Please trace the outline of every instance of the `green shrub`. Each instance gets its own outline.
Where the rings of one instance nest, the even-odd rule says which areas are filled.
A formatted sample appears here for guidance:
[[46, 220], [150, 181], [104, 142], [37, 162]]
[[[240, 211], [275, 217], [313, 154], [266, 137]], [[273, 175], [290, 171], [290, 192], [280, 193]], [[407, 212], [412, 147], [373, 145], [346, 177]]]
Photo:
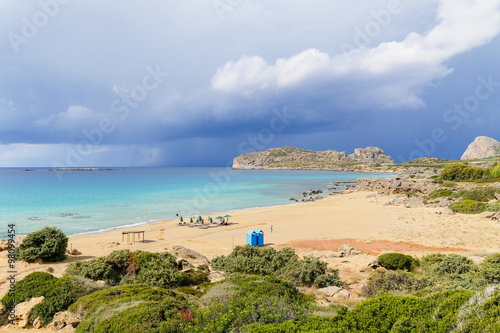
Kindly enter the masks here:
[[479, 270], [483, 278], [489, 283], [495, 283], [500, 284], [500, 253], [495, 253], [485, 258], [484, 262], [479, 266]]
[[496, 201], [498, 202], [490, 203], [486, 204], [486, 206], [485, 210], [488, 211], [492, 212], [496, 212], [500, 211], [500, 201]]
[[468, 290], [476, 290], [484, 286], [486, 282], [478, 273], [478, 266], [473, 263], [473, 261], [463, 256], [455, 254], [446, 255], [438, 253], [424, 256], [421, 261], [421, 265], [432, 287], [431, 291], [438, 291], [461, 288]]
[[110, 285], [114, 285], [118, 283], [120, 279], [117, 273], [113, 270], [113, 266], [112, 262], [108, 261], [106, 257], [100, 257], [87, 261], [79, 261], [69, 264], [66, 270], [65, 274], [72, 275], [77, 275], [94, 280], [95, 281], [99, 280], [103, 280]]
[[443, 180], [456, 181], [465, 181], [474, 180], [478, 179], [483, 178], [485, 172], [484, 169], [479, 168], [464, 164], [447, 164], [443, 169], [440, 175]]
[[429, 194], [429, 197], [433, 199], [441, 197], [448, 197], [453, 194], [453, 191], [452, 191], [448, 189], [438, 189], [440, 190], [436, 190]]
[[500, 332], [500, 287], [491, 285], [487, 287], [484, 291], [476, 293], [465, 303], [461, 307], [457, 314], [456, 327], [456, 332]]
[[[263, 333], [288, 332], [298, 333], [303, 332], [326, 332], [339, 333], [354, 332], [359, 333], [363, 332], [378, 333], [423, 332], [454, 332], [456, 325], [457, 312], [471, 296], [471, 292], [461, 291], [447, 291], [422, 298], [394, 296], [386, 296], [374, 298], [358, 303], [353, 310], [340, 309], [339, 313], [332, 318], [310, 317], [302, 321], [289, 321], [278, 324], [265, 325], [257, 323], [242, 327], [241, 332]], [[467, 332], [479, 332], [482, 330], [467, 330]], [[493, 333], [495, 330], [488, 331]]]
[[195, 281], [203, 280], [202, 283], [207, 281], [206, 274], [197, 273], [195, 274], [178, 272], [176, 257], [167, 252], [161, 253], [152, 253], [138, 250], [134, 252], [127, 250], [117, 250], [105, 257], [99, 257], [88, 261], [82, 262], [78, 261], [68, 265], [65, 274], [80, 276], [94, 280], [104, 280], [108, 285], [142, 283], [152, 286], [169, 287], [185, 283], [182, 285], [196, 284]]
[[262, 277], [256, 276], [246, 276], [239, 274], [235, 274], [217, 285], [225, 285], [224, 289], [229, 289], [233, 292], [232, 297], [225, 302], [221, 302], [217, 298], [213, 298], [206, 308], [194, 308], [192, 320], [188, 323], [186, 320], [182, 330], [178, 328], [177, 332], [239, 332], [242, 326], [258, 323], [265, 325], [293, 320], [305, 320], [310, 300], [289, 283], [271, 276]]
[[486, 207], [487, 206], [483, 203], [477, 201], [466, 199], [464, 199], [452, 205], [449, 207], [453, 212], [467, 214], [477, 214], [485, 211]]
[[413, 273], [400, 270], [398, 271], [376, 272], [371, 275], [365, 285], [361, 290], [361, 294], [366, 297], [372, 297], [377, 295], [381, 291], [404, 291], [421, 290], [429, 285], [428, 281], [424, 278], [415, 276]]
[[477, 267], [472, 260], [460, 255], [456, 254], [451, 254], [447, 256], [438, 252], [437, 254], [433, 254], [423, 257], [421, 261], [421, 265], [424, 270], [428, 275], [440, 277], [451, 274], [464, 274], [477, 269]]
[[443, 184], [444, 182], [442, 178], [440, 177], [438, 177], [434, 179], [433, 182], [437, 184]]
[[415, 267], [419, 265], [419, 261], [410, 256], [400, 253], [389, 253], [378, 256], [378, 261], [381, 266], [387, 269], [394, 270], [405, 270], [410, 271]]
[[45, 300], [33, 308], [30, 320], [30, 324], [33, 324], [34, 320], [39, 316], [42, 326], [49, 324], [52, 320], [55, 313], [66, 310], [72, 303], [76, 301], [77, 290], [69, 277], [62, 277], [64, 278], [57, 279], [53, 287], [49, 292], [45, 294]]
[[185, 294], [194, 296], [198, 297], [202, 295], [202, 292], [199, 291], [192, 288], [186, 287], [179, 287], [181, 288], [177, 288], [176, 291], [181, 292]]
[[40, 258], [44, 261], [52, 262], [64, 260], [66, 257], [65, 253], [67, 248], [68, 238], [63, 232], [56, 228], [46, 227], [43, 229], [30, 233], [26, 237], [18, 247], [19, 258], [26, 261], [31, 262], [39, 258]]
[[49, 273], [41, 272], [35, 272], [30, 274], [23, 279], [17, 282], [15, 286], [15, 294], [11, 293], [7, 293], [2, 299], [2, 303], [6, 306], [15, 305], [30, 300], [31, 298], [43, 296], [45, 297], [44, 301], [34, 307], [28, 322], [32, 323], [39, 316], [43, 327], [52, 321], [53, 315], [57, 312], [66, 310], [78, 297], [94, 290], [89, 290], [83, 287], [82, 281], [76, 281], [71, 277], [56, 278]]
[[330, 286], [339, 286], [337, 287], [345, 286], [345, 284], [340, 278], [338, 274], [338, 270], [336, 270], [330, 274], [324, 274], [317, 276], [314, 282], [317, 288], [322, 288]]
[[199, 285], [205, 283], [210, 282], [209, 277], [209, 273], [205, 271], [201, 270], [195, 270], [191, 269], [180, 273], [180, 275], [177, 280], [177, 285], [182, 286]]
[[447, 187], [456, 187], [457, 185], [457, 183], [455, 182], [449, 181], [445, 181], [447, 182], [443, 182], [442, 185], [442, 186]]
[[165, 265], [164, 261], [158, 258], [154, 258], [147, 262], [143, 262], [138, 273], [135, 277], [136, 283], [143, 283], [147, 285], [152, 286], [166, 288], [177, 285], [177, 283], [181, 276], [181, 274], [176, 268], [172, 268], [167, 265]]
[[470, 190], [461, 190], [456, 192], [452, 197], [467, 199], [477, 201], [486, 202], [495, 199], [495, 194], [500, 192], [500, 188], [492, 187], [480, 187]]
[[324, 277], [325, 273], [326, 273], [327, 263], [317, 259], [306, 257], [303, 260], [292, 262], [281, 268], [277, 276], [284, 278], [292, 283], [297, 286], [312, 286], [316, 281], [319, 277], [321, 285], [325, 286], [324, 282], [325, 283], [332, 281], [335, 283], [338, 281], [333, 276], [332, 279], [328, 279], [328, 277]]
[[213, 259], [211, 263], [212, 267], [217, 270], [221, 270], [229, 274], [234, 273], [239, 273], [263, 275], [273, 275], [289, 281], [297, 286], [312, 286], [319, 277], [317, 283], [323, 286], [327, 283], [332, 283], [339, 286], [343, 285], [338, 276], [338, 271], [334, 270], [330, 276], [322, 276], [326, 274], [327, 263], [319, 260], [306, 257], [302, 260], [298, 260], [298, 257], [292, 249], [286, 248], [278, 251], [273, 248], [267, 248], [261, 249], [247, 246], [237, 246], [229, 256], [220, 256]]
[[54, 276], [48, 273], [42, 272], [35, 272], [30, 274], [23, 279], [19, 281], [15, 284], [15, 293], [8, 292], [2, 299], [2, 304], [7, 308], [12, 304], [16, 305], [23, 302], [28, 301], [34, 297], [39, 297], [49, 293], [52, 288], [53, 290], [55, 283], [58, 280]]
[[76, 332], [160, 332], [159, 327], [164, 323], [169, 322], [174, 326], [182, 312], [189, 308], [186, 297], [182, 294], [161, 288], [154, 288], [143, 285], [127, 285], [105, 289], [83, 297], [69, 307], [69, 310], [85, 316], [83, 322], [77, 327]]
[[129, 264], [131, 259], [132, 253], [130, 250], [126, 249], [122, 250], [117, 250], [112, 252], [107, 256], [107, 260], [114, 268], [119, 274], [124, 275], [126, 274], [126, 270]]
[[496, 161], [488, 170], [491, 176], [496, 177], [500, 177], [500, 163], [499, 165]]

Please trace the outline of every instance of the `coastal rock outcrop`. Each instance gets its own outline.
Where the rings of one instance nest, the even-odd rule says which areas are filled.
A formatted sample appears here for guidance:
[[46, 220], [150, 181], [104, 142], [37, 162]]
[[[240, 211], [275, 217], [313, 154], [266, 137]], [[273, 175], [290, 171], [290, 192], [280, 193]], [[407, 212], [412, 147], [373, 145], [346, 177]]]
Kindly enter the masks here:
[[4, 239], [0, 240], [0, 251], [8, 250], [9, 249], [9, 245], [8, 240]]
[[68, 331], [74, 331], [74, 328], [78, 326], [82, 322], [83, 318], [77, 314], [69, 311], [65, 311], [61, 312], [55, 313], [53, 321], [46, 328], [52, 329], [58, 331], [69, 326]]
[[425, 194], [425, 195], [429, 194], [438, 188], [438, 186], [426, 181], [417, 182], [412, 180], [405, 180], [398, 177], [394, 178], [361, 178], [357, 180], [357, 185], [356, 190], [361, 191], [375, 191], [379, 194], [384, 195], [389, 195], [406, 193]]
[[339, 152], [334, 150], [318, 151], [314, 151], [293, 147], [279, 147], [260, 152], [252, 152], [240, 155], [233, 160], [233, 169], [341, 169], [340, 165], [376, 164], [379, 163], [394, 163], [391, 157], [386, 155], [384, 151], [377, 147], [356, 148], [353, 154], [348, 155], [346, 152]]
[[462, 156], [460, 160], [467, 160], [485, 158], [492, 157], [500, 155], [500, 143], [496, 140], [489, 137], [484, 136], [480, 136], [475, 139], [468, 147]]
[[199, 267], [201, 266], [208, 269], [209, 265], [209, 260], [204, 256], [197, 252], [182, 246], [174, 246], [170, 253], [177, 257], [177, 262], [180, 270], [184, 270]]
[[28, 301], [20, 303], [16, 305], [14, 310], [15, 316], [14, 323], [18, 326], [24, 328], [28, 326], [29, 322], [29, 318], [31, 315], [34, 307], [44, 301], [44, 296], [36, 298], [32, 298]]

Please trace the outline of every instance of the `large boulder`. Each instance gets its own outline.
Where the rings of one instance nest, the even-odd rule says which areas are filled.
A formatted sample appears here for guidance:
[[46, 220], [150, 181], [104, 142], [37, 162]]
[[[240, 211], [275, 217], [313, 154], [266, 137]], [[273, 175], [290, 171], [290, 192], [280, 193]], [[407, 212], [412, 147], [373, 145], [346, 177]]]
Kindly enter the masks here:
[[341, 244], [338, 249], [338, 253], [340, 253], [340, 257], [346, 257], [350, 256], [353, 249], [353, 247], [349, 244]]
[[8, 240], [4, 239], [0, 240], [0, 251], [8, 250], [9, 249], [9, 245]]
[[170, 252], [173, 255], [177, 257], [179, 268], [183, 270], [201, 267], [208, 268], [209, 264], [209, 260], [206, 257], [199, 253], [190, 249], [186, 248], [182, 246], [177, 246], [176, 244]]
[[29, 301], [20, 303], [16, 305], [14, 311], [16, 316], [14, 320], [14, 324], [20, 327], [24, 328], [28, 326], [29, 322], [29, 317], [31, 316], [33, 308], [38, 304], [44, 301], [44, 296], [41, 296], [37, 298], [31, 298]]
[[483, 136], [479, 136], [469, 145], [467, 149], [462, 156], [460, 160], [467, 160], [485, 158], [496, 156], [500, 155], [500, 143], [496, 140], [489, 137]]
[[350, 297], [350, 293], [349, 291], [345, 289], [341, 289], [341, 290], [333, 295], [332, 298], [336, 300], [345, 300], [349, 298]]
[[47, 327], [47, 328], [52, 329], [56, 331], [58, 331], [69, 326], [68, 330], [70, 331], [76, 327], [82, 322], [83, 318], [77, 314], [69, 311], [62, 311], [64, 312], [59, 312], [54, 315], [54, 319], [53, 320]]
[[340, 291], [344, 289], [341, 288], [336, 286], [328, 286], [330, 287], [326, 287], [318, 289], [317, 291], [324, 294], [329, 297], [331, 297]]
[[408, 208], [413, 208], [420, 207], [424, 206], [423, 199], [419, 197], [409, 197], [409, 198], [405, 200], [405, 207]]

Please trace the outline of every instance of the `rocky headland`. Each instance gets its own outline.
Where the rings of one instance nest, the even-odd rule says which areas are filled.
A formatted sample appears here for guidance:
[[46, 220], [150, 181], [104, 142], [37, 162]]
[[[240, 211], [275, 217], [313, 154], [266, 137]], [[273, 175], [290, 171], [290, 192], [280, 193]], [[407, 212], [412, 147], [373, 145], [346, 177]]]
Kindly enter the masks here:
[[280, 147], [268, 149], [267, 151], [247, 153], [239, 156], [234, 159], [232, 168], [237, 169], [295, 169], [318, 170], [353, 171], [363, 171], [367, 167], [384, 164], [394, 164], [394, 160], [381, 149], [377, 147], [356, 148], [353, 154], [349, 154], [333, 150], [319, 151], [315, 151], [292, 147]]
[[500, 142], [492, 138], [484, 136], [479, 136], [469, 145], [467, 149], [462, 156], [460, 160], [467, 160], [487, 158], [491, 157], [500, 156]]

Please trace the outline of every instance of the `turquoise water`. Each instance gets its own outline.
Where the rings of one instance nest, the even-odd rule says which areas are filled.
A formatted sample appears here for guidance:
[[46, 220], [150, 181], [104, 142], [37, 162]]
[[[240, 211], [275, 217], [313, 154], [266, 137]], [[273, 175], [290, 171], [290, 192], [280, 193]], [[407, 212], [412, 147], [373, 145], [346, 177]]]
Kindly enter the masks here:
[[226, 168], [129, 168], [110, 171], [89, 171], [55, 172], [44, 169], [29, 171], [22, 169], [0, 169], [0, 218], [6, 231], [0, 230], [0, 235], [5, 235], [8, 224], [15, 223], [18, 234], [25, 234], [47, 226], [56, 226], [69, 235], [98, 231], [118, 227], [145, 223], [165, 219], [173, 219], [177, 213], [185, 218], [192, 216], [213, 214], [236, 210], [287, 204], [291, 204], [290, 197], [301, 198], [302, 191], [322, 189], [325, 195], [333, 191], [326, 191], [334, 181], [348, 181], [367, 176], [390, 177], [386, 174], [375, 174], [317, 171], [269, 170], [233, 170]]

